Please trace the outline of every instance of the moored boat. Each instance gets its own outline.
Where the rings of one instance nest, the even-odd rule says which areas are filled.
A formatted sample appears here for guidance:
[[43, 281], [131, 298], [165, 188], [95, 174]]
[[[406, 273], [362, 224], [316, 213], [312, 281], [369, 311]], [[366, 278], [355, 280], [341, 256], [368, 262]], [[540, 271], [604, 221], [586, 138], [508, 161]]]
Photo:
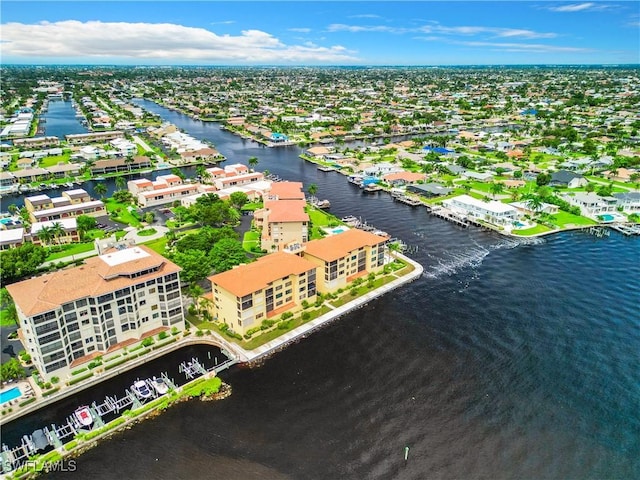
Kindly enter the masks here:
[[81, 406], [76, 409], [74, 413], [75, 418], [84, 426], [89, 426], [93, 423], [93, 419], [92, 415], [88, 406]]
[[156, 378], [155, 375], [152, 379], [151, 383], [154, 389], [161, 395], [168, 393], [169, 387], [163, 378]]

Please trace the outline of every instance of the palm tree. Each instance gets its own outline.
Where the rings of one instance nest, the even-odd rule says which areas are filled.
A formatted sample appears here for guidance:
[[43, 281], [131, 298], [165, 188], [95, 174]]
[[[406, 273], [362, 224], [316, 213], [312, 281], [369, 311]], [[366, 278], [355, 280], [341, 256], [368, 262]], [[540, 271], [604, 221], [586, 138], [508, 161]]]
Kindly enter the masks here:
[[532, 194], [527, 196], [526, 204], [527, 208], [528, 208], [537, 214], [541, 210], [543, 206], [543, 202], [541, 197], [538, 195]]
[[58, 244], [59, 246], [60, 242], [59, 240], [61, 236], [65, 235], [65, 231], [64, 228], [61, 223], [57, 222], [54, 222], [50, 228], [51, 229], [51, 233], [55, 239], [57, 244]]
[[196, 173], [200, 178], [204, 178], [206, 170], [204, 166], [202, 165], [198, 165], [196, 168]]
[[53, 233], [51, 228], [46, 226], [44, 226], [38, 231], [37, 235], [40, 240], [43, 244], [48, 245], [50, 241], [51, 241], [53, 237]]
[[309, 185], [307, 189], [309, 194], [312, 196], [314, 196], [317, 192], [318, 188], [316, 184], [313, 183]]
[[126, 185], [126, 181], [124, 177], [122, 176], [117, 176], [115, 179], [115, 184], [117, 189], [118, 187], [118, 190], [123, 190]]
[[489, 191], [493, 196], [494, 201], [495, 199], [497, 194], [501, 194], [504, 189], [504, 184], [500, 182], [493, 182], [493, 183], [489, 185]]
[[637, 189], [638, 191], [640, 184], [640, 173], [636, 173], [638, 172], [631, 174], [629, 178], [630, 178], [631, 182], [634, 183], [636, 191]]
[[13, 215], [14, 215], [19, 211], [18, 207], [14, 204], [12, 204], [8, 206], [8, 211]]
[[101, 198], [104, 198], [104, 196], [107, 192], [107, 188], [105, 184], [103, 183], [99, 183], [95, 186], [94, 190], [96, 194], [100, 195]]
[[131, 166], [134, 161], [134, 158], [131, 156], [126, 156], [124, 160], [125, 163], [128, 167], [128, 171], [131, 172]]
[[248, 159], [248, 163], [251, 168], [251, 169], [255, 171], [255, 167], [259, 162], [258, 158], [254, 156], [253, 156]]

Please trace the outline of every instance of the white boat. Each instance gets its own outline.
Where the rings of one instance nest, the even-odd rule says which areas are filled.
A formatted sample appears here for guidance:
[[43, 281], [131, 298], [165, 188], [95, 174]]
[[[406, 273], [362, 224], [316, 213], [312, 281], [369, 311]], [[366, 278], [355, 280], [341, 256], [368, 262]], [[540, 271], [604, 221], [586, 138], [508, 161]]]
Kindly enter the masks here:
[[151, 397], [152, 393], [147, 384], [144, 380], [137, 380], [131, 387], [135, 395], [142, 399], [147, 399]]
[[163, 378], [156, 378], [155, 375], [152, 379], [151, 383], [155, 390], [161, 395], [163, 395], [167, 393], [169, 389], [169, 387]]
[[88, 406], [81, 406], [75, 410], [74, 414], [77, 420], [84, 426], [90, 426], [93, 422], [93, 418], [91, 414], [90, 410]]

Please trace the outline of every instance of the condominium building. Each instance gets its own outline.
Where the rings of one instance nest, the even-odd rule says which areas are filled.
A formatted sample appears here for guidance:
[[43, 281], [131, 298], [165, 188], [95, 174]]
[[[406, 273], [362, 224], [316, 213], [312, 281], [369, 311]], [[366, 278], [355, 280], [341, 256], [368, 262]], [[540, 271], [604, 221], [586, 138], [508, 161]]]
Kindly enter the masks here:
[[34, 363], [43, 377], [48, 381], [54, 376], [62, 378], [68, 376], [71, 371], [101, 355], [115, 351], [149, 336], [172, 327], [184, 328], [184, 318], [180, 290], [179, 267], [147, 247], [140, 246], [130, 248], [116, 249], [86, 260], [85, 264], [74, 268], [55, 272], [6, 286], [14, 300], [21, 328], [20, 335], [26, 351], [31, 355]]
[[92, 200], [87, 192], [82, 189], [76, 189], [62, 192], [61, 197], [50, 197], [47, 195], [38, 195], [25, 198], [25, 206], [29, 213], [30, 218], [32, 222], [41, 222], [50, 221], [82, 215], [99, 216], [107, 214], [105, 206], [103, 202], [99, 200]]
[[386, 247], [388, 237], [356, 229], [351, 229], [344, 232], [308, 242], [304, 247], [303, 257], [317, 265], [321, 276], [318, 282], [318, 291], [323, 292], [332, 292], [340, 288], [347, 287], [349, 283], [356, 279], [381, 270], [384, 266]]
[[261, 248], [268, 251], [281, 250], [290, 244], [301, 244], [307, 242], [308, 236], [309, 217], [305, 210], [306, 204], [301, 182], [278, 182], [272, 184], [270, 191], [264, 195], [264, 207], [254, 212], [255, 227], [261, 231]]
[[316, 264], [299, 256], [282, 252], [278, 252], [262, 257], [254, 262], [209, 277], [213, 291], [212, 312], [217, 321], [226, 323], [236, 333], [244, 334], [248, 330], [260, 325], [263, 320], [271, 318], [286, 311], [296, 311], [302, 309], [302, 301], [314, 302], [316, 298]]

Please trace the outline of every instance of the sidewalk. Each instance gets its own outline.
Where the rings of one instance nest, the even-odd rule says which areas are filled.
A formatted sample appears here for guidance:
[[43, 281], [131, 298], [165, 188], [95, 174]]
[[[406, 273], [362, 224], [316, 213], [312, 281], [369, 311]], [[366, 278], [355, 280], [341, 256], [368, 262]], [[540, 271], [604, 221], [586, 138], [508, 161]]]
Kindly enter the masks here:
[[331, 311], [282, 335], [275, 339], [249, 351], [228, 340], [216, 332], [212, 331], [211, 335], [224, 345], [226, 350], [231, 353], [241, 362], [252, 362], [264, 357], [309, 334], [336, 319], [356, 309], [360, 308], [375, 299], [405, 284], [413, 281], [422, 276], [423, 272], [422, 265], [399, 253], [398, 257], [414, 266], [414, 270], [408, 274], [401, 277], [339, 307], [333, 307]]

